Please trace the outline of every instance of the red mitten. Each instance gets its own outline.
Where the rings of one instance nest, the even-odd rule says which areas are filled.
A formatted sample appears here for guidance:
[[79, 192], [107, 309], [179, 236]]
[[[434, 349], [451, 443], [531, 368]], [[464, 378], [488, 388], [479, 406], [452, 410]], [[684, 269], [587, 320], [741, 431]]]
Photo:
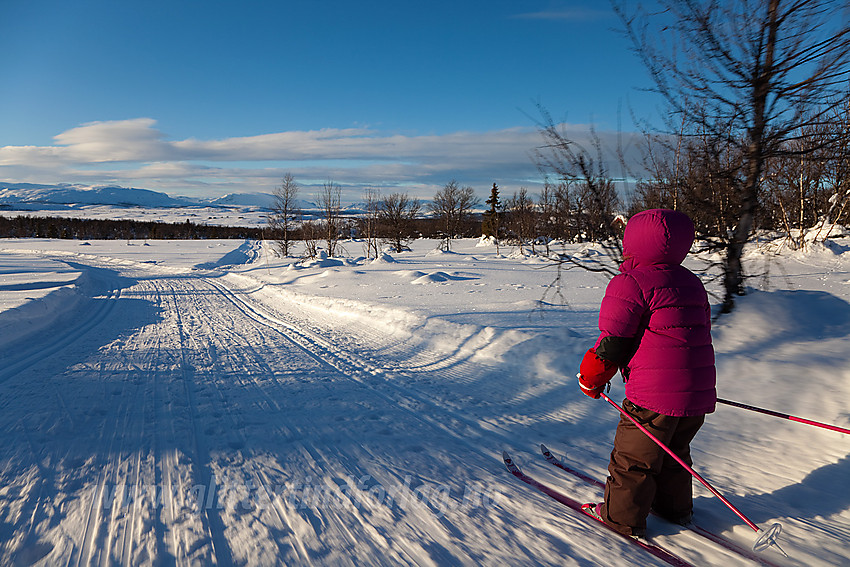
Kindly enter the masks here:
[[589, 386], [585, 384], [583, 375], [579, 373], [577, 375], [582, 393], [594, 399], [598, 399], [603, 391], [606, 389], [606, 384], [596, 387]]
[[591, 348], [586, 353], [580, 365], [579, 382], [583, 393], [595, 399], [598, 398], [611, 378], [617, 373], [618, 368], [616, 364], [601, 358], [597, 355], [595, 349]]

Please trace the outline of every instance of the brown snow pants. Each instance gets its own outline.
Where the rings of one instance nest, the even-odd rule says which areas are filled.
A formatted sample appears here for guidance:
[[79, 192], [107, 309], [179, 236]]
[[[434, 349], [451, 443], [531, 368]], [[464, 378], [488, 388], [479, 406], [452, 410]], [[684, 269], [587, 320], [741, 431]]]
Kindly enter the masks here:
[[[691, 474], [624, 416], [621, 416], [616, 432], [608, 470], [610, 475], [607, 479], [600, 515], [610, 526], [627, 535], [639, 535], [646, 530], [646, 519], [651, 509], [663, 517], [675, 520], [691, 513], [693, 506], [692, 479]], [[638, 406], [625, 399], [623, 408], [686, 463], [691, 466], [690, 443], [704, 422], [706, 416], [678, 417], [666, 416]]]

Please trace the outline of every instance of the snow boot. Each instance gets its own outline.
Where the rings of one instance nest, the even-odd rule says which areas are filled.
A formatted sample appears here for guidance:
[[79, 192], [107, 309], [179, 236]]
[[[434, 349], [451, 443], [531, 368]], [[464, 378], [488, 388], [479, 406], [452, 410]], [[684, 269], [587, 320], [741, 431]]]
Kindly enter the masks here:
[[[606, 522], [602, 517], [599, 511], [603, 503], [586, 503], [581, 506], [583, 512], [597, 520], [607, 525], [619, 533], [621, 532]], [[646, 530], [642, 528], [631, 528], [631, 534], [622, 534], [629, 537], [646, 540]]]

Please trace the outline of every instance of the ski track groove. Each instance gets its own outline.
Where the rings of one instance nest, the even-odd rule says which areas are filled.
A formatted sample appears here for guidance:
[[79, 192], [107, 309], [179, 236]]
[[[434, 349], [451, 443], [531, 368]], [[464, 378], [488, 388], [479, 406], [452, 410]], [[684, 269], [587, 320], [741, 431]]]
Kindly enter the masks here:
[[[159, 420], [161, 369], [162, 338], [157, 336], [152, 351], [156, 354], [151, 369], [151, 378], [146, 387], [145, 397], [151, 400], [146, 409], [145, 416], [145, 422], [150, 424], [150, 441], [149, 453], [152, 458], [152, 468], [154, 493], [152, 497], [151, 523], [153, 530], [153, 543], [156, 555], [163, 563], [166, 557], [165, 548], [165, 530], [162, 521], [162, 512], [166, 505], [164, 491], [159, 487], [163, 487], [160, 420]], [[158, 288], [154, 288], [157, 294], [157, 305], [161, 304], [161, 298]]]
[[[274, 494], [274, 486], [266, 474], [258, 467], [253, 459], [246, 459], [250, 465], [252, 474], [258, 485], [268, 494], [271, 488], [271, 503], [279, 522], [279, 527], [284, 530], [288, 530], [295, 542], [288, 543], [296, 555], [299, 564], [312, 565], [310, 555], [305, 544], [284, 505]], [[247, 445], [247, 440], [241, 429], [236, 428], [232, 409], [222, 391], [218, 391], [231, 423], [235, 425], [233, 430], [238, 432], [243, 445]], [[277, 401], [266, 393], [257, 382], [255, 377], [252, 381], [255, 387], [270, 404], [280, 411], [280, 406]], [[269, 376], [273, 376], [273, 371], [267, 366], [266, 371]], [[256, 353], [249, 343], [245, 343], [248, 348]], [[257, 360], [262, 361], [258, 356]]]
[[[198, 429], [197, 404], [194, 389], [194, 372], [187, 354], [188, 342], [197, 347], [193, 336], [186, 331], [177, 297], [178, 293], [172, 284], [171, 288], [173, 304], [172, 308], [175, 314], [180, 348], [180, 373], [187, 398], [192, 437], [191, 446], [194, 450], [193, 469], [201, 487], [213, 487], [211, 472], [208, 464], [210, 455], [207, 451], [205, 461], [200, 458], [204, 454]], [[209, 513], [210, 507], [200, 503], [199, 507], [201, 519], [205, 529], [209, 536], [215, 561], [219, 565], [233, 565], [232, 554], [224, 534], [224, 528], [219, 514], [215, 512]]]
[[[250, 340], [246, 341], [244, 336], [232, 332], [226, 324], [220, 327], [219, 339], [226, 335], [251, 355], [250, 360], [242, 363], [258, 365], [261, 374], [271, 379], [282, 394], [286, 395], [285, 385], [281, 384], [274, 371], [252, 345]], [[272, 503], [279, 519], [293, 535], [296, 541], [294, 548], [298, 553], [299, 563], [312, 564], [309, 553], [283, 504], [278, 498], [273, 498]], [[268, 393], [258, 381], [256, 372], [248, 372], [247, 375], [252, 376], [251, 385], [265, 401], [280, 412], [281, 408], [276, 398]], [[323, 470], [332, 470], [331, 464], [323, 454], [301, 443], [297, 443], [297, 448], [308, 456], [312, 462], [317, 464], [324, 463]], [[322, 367], [338, 375], [338, 369], [328, 364], [320, 357], [302, 348], [289, 337], [281, 334], [283, 340], [311, 358]], [[247, 442], [233, 415], [233, 411], [224, 394], [219, 390], [220, 397], [233, 426], [231, 430], [239, 433], [243, 444]], [[257, 338], [266, 343], [268, 339], [261, 329], [268, 328], [267, 324], [243, 310], [239, 310], [255, 325], [254, 330], [257, 334]], [[267, 475], [257, 468], [253, 460], [248, 459], [253, 474], [259, 485], [266, 489], [273, 486]], [[344, 523], [338, 521], [335, 526], [345, 532], [348, 541], [357, 541], [357, 537]], [[360, 526], [368, 530], [369, 526], [360, 513], [354, 515]], [[219, 288], [214, 287], [221, 298], [233, 303]], [[228, 374], [237, 375], [240, 371], [231, 367]], [[374, 552], [387, 550], [375, 548], [372, 542], [368, 542]], [[354, 443], [353, 437], [347, 436]]]
[[[295, 542], [288, 542], [290, 547], [297, 555], [299, 564], [311, 565], [310, 557], [302, 539], [298, 535], [296, 530], [282, 505], [274, 497], [272, 504], [281, 529], [288, 530], [293, 536]], [[211, 314], [205, 310], [199, 309], [197, 315], [207, 317], [209, 327], [220, 329], [215, 338], [220, 341], [225, 334], [229, 337], [236, 336], [241, 343], [240, 347], [249, 351], [255, 356], [253, 362], [259, 362], [265, 375], [273, 375], [273, 371], [260, 357], [249, 341], [230, 330], [231, 326], [225, 325], [219, 326], [215, 325]], [[247, 440], [234, 415], [233, 409], [219, 386], [219, 380], [212, 381], [220, 402], [226, 413], [231, 426], [228, 430], [239, 436], [237, 443], [243, 446], [247, 446]], [[251, 469], [251, 474], [256, 481], [257, 485], [268, 493], [268, 487], [272, 486], [265, 474], [258, 469], [252, 459], [245, 459], [241, 450], [237, 449], [243, 462], [247, 462]], [[279, 404], [259, 387], [254, 373], [248, 372], [248, 376], [255, 376], [251, 381], [267, 400], [271, 404], [280, 410]], [[214, 355], [213, 366], [220, 363], [221, 355], [217, 346]], [[236, 376], [241, 372], [232, 367], [224, 375]], [[212, 376], [219, 376], [221, 373], [211, 372]]]
[[130, 494], [132, 510], [130, 514], [129, 521], [125, 521], [123, 537], [121, 541], [120, 551], [121, 564], [128, 567], [132, 564], [133, 550], [137, 548], [133, 540], [140, 513], [140, 506], [139, 499], [141, 495], [142, 483], [142, 457], [145, 450], [147, 428], [150, 418], [151, 399], [146, 386], [142, 397], [141, 421], [139, 435], [139, 447], [135, 454], [130, 453], [130, 460], [135, 470]]
[[[161, 369], [168, 358], [162, 345], [163, 338], [160, 333], [156, 338], [157, 342], [154, 358], [153, 393], [154, 435], [152, 441], [153, 445], [155, 492], [153, 506], [157, 556], [163, 564], [183, 565], [185, 562], [181, 556], [181, 552], [186, 546], [180, 544], [184, 541], [179, 538], [175, 507], [175, 494], [183, 494], [181, 484], [180, 492], [176, 492], [173, 474], [176, 468], [176, 436], [172, 405], [163, 402], [170, 397], [160, 392], [169, 384], [164, 382]], [[151, 293], [155, 294], [155, 304], [162, 309], [166, 303], [159, 285], [153, 284]], [[171, 443], [166, 443], [166, 430], [158, 424], [168, 424]], [[161, 415], [167, 411], [168, 417]]]
[[[100, 520], [103, 508], [103, 498], [107, 488], [107, 484], [114, 461], [108, 457], [113, 454], [115, 442], [118, 436], [118, 424], [120, 420], [120, 409], [116, 411], [115, 420], [115, 426], [111, 428], [112, 433], [106, 453], [107, 459], [100, 467], [100, 472], [93, 493], [82, 537], [79, 544], [76, 565], [92, 565], [96, 562], [95, 554], [99, 551], [95, 546], [100, 532], [101, 524]], [[100, 362], [98, 372], [101, 384], [105, 383], [103, 363]], [[103, 439], [103, 434], [107, 428], [105, 426], [101, 432], [101, 439]], [[125, 399], [122, 395], [122, 407]]]
[[24, 546], [31, 540], [38, 516], [39, 511], [41, 507], [42, 496], [44, 492], [44, 486], [47, 476], [41, 463], [31, 438], [21, 419], [17, 425], [21, 431], [33, 460], [34, 467], [38, 476], [38, 495], [32, 505], [32, 510], [26, 535], [22, 539], [22, 546]]
[[[126, 408], [121, 429], [116, 427], [116, 433], [121, 441], [117, 452], [112, 453], [114, 461], [112, 468], [113, 484], [110, 520], [106, 532], [106, 541], [104, 546], [101, 564], [105, 566], [114, 563], [127, 564], [130, 560], [127, 541], [132, 536], [137, 506], [136, 497], [139, 493], [140, 466], [142, 450], [144, 443], [144, 423], [147, 400], [143, 395], [141, 412], [136, 413], [133, 406]], [[122, 370], [123, 379], [122, 384], [121, 400], [134, 399], [138, 396], [127, 396], [128, 388], [134, 389], [138, 395], [138, 389], [130, 378], [132, 371]], [[125, 450], [129, 439], [139, 449], [135, 452]], [[128, 519], [125, 508], [127, 504], [132, 504], [132, 510]], [[131, 486], [125, 485], [120, 479], [134, 479]], [[130, 352], [134, 353], [139, 349], [135, 345]], [[132, 502], [125, 502], [124, 497], [130, 498]], [[136, 367], [136, 371], [142, 370]]]
[[[180, 473], [178, 434], [175, 428], [177, 423], [176, 415], [174, 410], [175, 402], [174, 397], [164, 396], [169, 398], [167, 422], [170, 426], [170, 441], [164, 454], [161, 468], [164, 472], [163, 495], [168, 501], [168, 521], [166, 525], [166, 530], [170, 535], [171, 547], [175, 564], [184, 565], [191, 562], [188, 553], [197, 547], [197, 542], [190, 543], [186, 533], [190, 528], [183, 526], [184, 522], [178, 521], [178, 498], [186, 494], [186, 488], [183, 477]], [[184, 353], [179, 324], [175, 322], [173, 331], [176, 336], [177, 347], [179, 351], [171, 362], [176, 367], [185, 391], [184, 364], [182, 357]], [[170, 309], [169, 302], [177, 303], [173, 287], [171, 293], [167, 293], [163, 303]], [[172, 386], [176, 380], [172, 379], [168, 382], [168, 386]], [[197, 458], [193, 460], [193, 466], [198, 467]], [[202, 519], [202, 527], [207, 528]], [[178, 311], [173, 310], [175, 317]]]
[[[142, 396], [142, 408], [138, 415], [141, 419], [137, 426], [138, 434], [138, 451], [128, 453], [128, 462], [132, 465], [127, 474], [133, 478], [132, 487], [129, 494], [131, 510], [128, 519], [125, 518], [123, 526], [123, 536], [120, 542], [120, 563], [126, 567], [130, 566], [132, 562], [133, 550], [138, 547], [132, 543], [139, 515], [139, 501], [142, 485], [142, 456], [145, 451], [146, 443], [146, 426], [150, 417], [149, 412], [151, 399], [147, 394], [146, 387]], [[135, 355], [140, 349], [136, 346], [133, 350]]]

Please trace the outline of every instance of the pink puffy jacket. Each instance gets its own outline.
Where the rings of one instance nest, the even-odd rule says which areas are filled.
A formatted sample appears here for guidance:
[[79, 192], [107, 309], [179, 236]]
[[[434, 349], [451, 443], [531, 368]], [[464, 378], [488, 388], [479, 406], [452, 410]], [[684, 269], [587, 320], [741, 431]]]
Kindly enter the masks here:
[[710, 311], [706, 292], [700, 280], [681, 264], [694, 241], [694, 225], [688, 216], [676, 211], [657, 209], [644, 211], [635, 215], [628, 221], [623, 240], [625, 261], [620, 268], [621, 273], [613, 278], [608, 286], [600, 308], [599, 327], [601, 334], [595, 349], [604, 358], [606, 352], [619, 352], [614, 361], [620, 365], [626, 378], [626, 397], [635, 404], [665, 415], [682, 416], [702, 415], [714, 411], [716, 400], [716, 376], [714, 354], [710, 332]]

